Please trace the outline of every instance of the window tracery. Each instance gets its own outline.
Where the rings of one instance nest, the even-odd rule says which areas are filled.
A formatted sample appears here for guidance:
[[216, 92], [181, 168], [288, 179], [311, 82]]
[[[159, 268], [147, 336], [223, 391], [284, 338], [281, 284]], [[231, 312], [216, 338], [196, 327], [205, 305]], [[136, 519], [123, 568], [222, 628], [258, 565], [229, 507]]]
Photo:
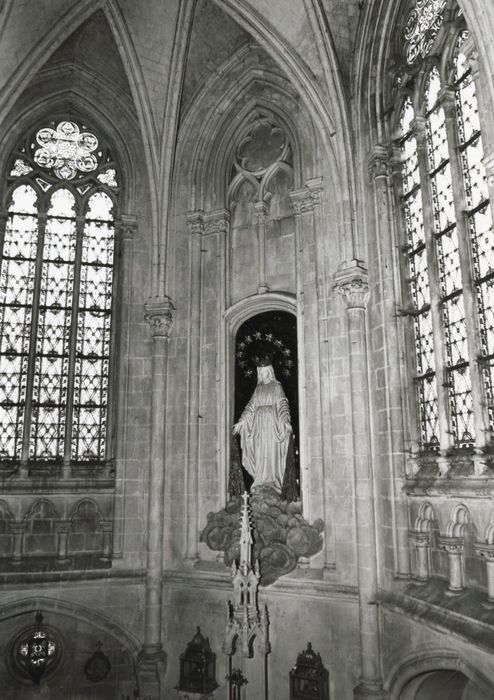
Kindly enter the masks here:
[[116, 169], [108, 148], [82, 124], [63, 120], [58, 124], [51, 122], [27, 138], [13, 154], [7, 179], [6, 206], [0, 238], [2, 254], [0, 272], [0, 462], [21, 463], [99, 463], [108, 459], [107, 420], [109, 384], [114, 248], [114, 209], [118, 192]]
[[[450, 3], [442, 2], [430, 3], [426, 13], [418, 0], [409, 14], [405, 36], [414, 28], [413, 42], [405, 45], [405, 60], [410, 65], [414, 63], [414, 78], [408, 70], [401, 82], [401, 102], [399, 125], [401, 199], [406, 239], [408, 294], [415, 346], [415, 381], [418, 412], [417, 439], [421, 450], [447, 453], [452, 449], [488, 449], [494, 433], [493, 383], [494, 375], [494, 265], [492, 253], [492, 215], [483, 162], [484, 155], [475, 83], [465, 50], [468, 34], [463, 18], [456, 13], [456, 19], [449, 20], [451, 31], [436, 37]], [[429, 55], [434, 44], [434, 56]]]

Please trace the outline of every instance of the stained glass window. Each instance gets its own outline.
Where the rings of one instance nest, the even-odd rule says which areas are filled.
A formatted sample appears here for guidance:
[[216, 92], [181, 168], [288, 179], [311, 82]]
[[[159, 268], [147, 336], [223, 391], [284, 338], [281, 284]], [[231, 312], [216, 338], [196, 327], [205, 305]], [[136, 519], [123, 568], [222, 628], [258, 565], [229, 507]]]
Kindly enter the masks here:
[[432, 322], [430, 307], [430, 296], [425, 239], [421, 187], [417, 153], [417, 142], [412, 130], [414, 111], [409, 96], [403, 106], [400, 123], [402, 138], [401, 142], [402, 158], [402, 175], [407, 243], [407, 251], [408, 273], [414, 320], [413, 326], [415, 343], [416, 381], [418, 399], [421, 442], [424, 447], [435, 450], [439, 447], [438, 430], [438, 408]]
[[[484, 168], [481, 130], [474, 77], [463, 49], [469, 33], [464, 29], [459, 33], [444, 33], [441, 46], [435, 48], [453, 56], [453, 73], [450, 61], [443, 61], [428, 69], [424, 85], [417, 81], [415, 95], [407, 95], [400, 114], [400, 132], [402, 199], [406, 239], [407, 273], [414, 336], [418, 417], [418, 439], [423, 450], [486, 447], [494, 434], [494, 243], [493, 220]], [[417, 63], [430, 52], [444, 18], [445, 2], [421, 2], [417, 0], [408, 18], [407, 63]], [[412, 104], [420, 111], [417, 121]]]
[[22, 463], [99, 463], [108, 458], [107, 425], [113, 283], [114, 239], [114, 208], [118, 190], [117, 172], [110, 153], [84, 125], [64, 121], [46, 125], [21, 144], [13, 156], [8, 178], [9, 184], [0, 270], [0, 461]]

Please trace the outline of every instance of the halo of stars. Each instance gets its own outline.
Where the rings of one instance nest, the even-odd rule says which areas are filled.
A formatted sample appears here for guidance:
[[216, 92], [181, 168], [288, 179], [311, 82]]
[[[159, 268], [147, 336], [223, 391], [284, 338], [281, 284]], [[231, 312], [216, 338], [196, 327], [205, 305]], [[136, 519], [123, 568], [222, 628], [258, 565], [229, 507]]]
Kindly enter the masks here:
[[273, 364], [276, 357], [276, 363], [281, 370], [281, 374], [285, 377], [290, 377], [294, 368], [294, 362], [291, 351], [283, 342], [283, 341], [270, 332], [255, 331], [246, 335], [237, 342], [236, 355], [238, 365], [245, 377], [251, 378], [255, 376], [257, 372], [257, 364], [256, 360], [263, 355], [270, 355], [273, 359]]

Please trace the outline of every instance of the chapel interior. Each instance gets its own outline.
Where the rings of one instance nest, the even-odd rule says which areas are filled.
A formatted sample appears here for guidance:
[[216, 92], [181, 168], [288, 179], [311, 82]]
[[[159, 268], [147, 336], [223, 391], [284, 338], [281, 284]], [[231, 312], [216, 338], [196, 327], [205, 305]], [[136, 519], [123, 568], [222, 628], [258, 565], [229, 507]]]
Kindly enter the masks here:
[[486, 0], [0, 0], [0, 695], [3, 700], [493, 700], [494, 683], [494, 215], [494, 2]]

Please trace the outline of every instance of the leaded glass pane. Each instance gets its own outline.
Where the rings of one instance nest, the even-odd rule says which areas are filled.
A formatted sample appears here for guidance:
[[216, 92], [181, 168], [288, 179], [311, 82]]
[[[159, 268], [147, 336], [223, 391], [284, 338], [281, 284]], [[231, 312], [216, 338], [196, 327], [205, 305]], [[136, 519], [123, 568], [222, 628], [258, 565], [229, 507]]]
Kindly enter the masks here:
[[430, 294], [428, 274], [426, 251], [425, 246], [413, 255], [409, 255], [409, 270], [410, 276], [409, 281], [411, 289], [412, 298], [414, 307], [419, 310], [425, 306], [430, 304]]
[[449, 296], [462, 287], [460, 260], [456, 226], [437, 238], [436, 245], [439, 273], [439, 277], [441, 288], [441, 298]]
[[0, 272], [0, 460], [19, 459], [21, 454], [26, 388], [35, 268], [38, 233], [37, 208], [37, 196], [33, 188], [22, 184], [13, 191], [6, 228], [2, 262]]
[[435, 376], [429, 376], [416, 380], [419, 399], [420, 428], [421, 444], [423, 449], [438, 450], [439, 446], [438, 434], [439, 430], [437, 390]]
[[405, 201], [405, 219], [407, 234], [408, 244], [411, 250], [416, 249], [424, 240], [423, 210], [422, 207], [422, 197], [420, 189], [416, 189]]
[[51, 196], [47, 216], [43, 253], [35, 369], [31, 431], [30, 459], [52, 461], [63, 458], [63, 449], [68, 377], [68, 363], [75, 257], [76, 231], [74, 216], [75, 198], [67, 189], [59, 189]]
[[448, 371], [448, 381], [449, 395], [451, 410], [451, 421], [454, 440], [457, 447], [470, 447], [475, 440], [475, 436], [471, 387], [470, 369], [467, 364], [466, 366]]
[[426, 102], [426, 106], [427, 112], [431, 112], [436, 105], [441, 87], [441, 81], [438, 69], [434, 67], [432, 68], [427, 77], [426, 87], [425, 94]]
[[432, 324], [430, 309], [430, 296], [421, 190], [416, 138], [410, 131], [414, 116], [411, 100], [407, 98], [402, 111], [400, 126], [403, 137], [401, 144], [402, 152], [402, 176], [407, 243], [409, 288], [413, 307], [418, 313], [414, 313], [413, 326], [415, 343], [416, 383], [419, 419], [420, 439], [423, 448], [436, 450], [439, 444], [438, 435], [438, 401], [435, 374], [435, 365]]
[[415, 333], [417, 356], [417, 366], [418, 374], [422, 376], [426, 374], [431, 374], [435, 372], [435, 365], [432, 320], [430, 310], [418, 315], [414, 319]]
[[77, 335], [77, 349], [75, 375], [74, 418], [72, 434], [72, 458], [78, 461], [103, 460], [105, 456], [108, 377], [111, 333], [110, 329], [112, 298], [114, 229], [112, 221], [113, 201], [104, 193], [100, 192], [91, 196], [88, 203], [87, 219], [84, 230]]

